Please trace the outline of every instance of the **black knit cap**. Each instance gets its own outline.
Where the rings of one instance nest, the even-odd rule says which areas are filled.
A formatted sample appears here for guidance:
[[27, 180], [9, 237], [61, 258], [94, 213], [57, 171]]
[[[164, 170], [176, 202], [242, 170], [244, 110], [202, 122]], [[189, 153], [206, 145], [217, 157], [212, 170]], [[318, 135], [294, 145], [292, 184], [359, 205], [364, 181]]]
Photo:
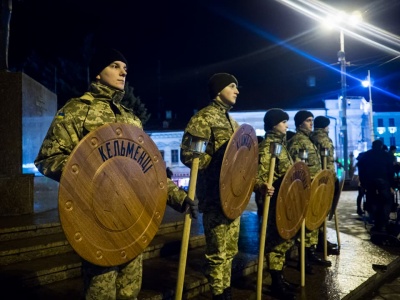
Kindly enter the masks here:
[[112, 48], [103, 48], [95, 52], [90, 62], [89, 67], [89, 75], [91, 80], [95, 80], [97, 75], [101, 73], [101, 71], [115, 61], [121, 61], [128, 65], [126, 58], [117, 50]]
[[296, 128], [302, 124], [306, 119], [310, 117], [314, 117], [314, 115], [309, 111], [305, 110], [301, 110], [297, 112], [294, 117], [295, 125]]
[[324, 128], [330, 125], [330, 119], [326, 117], [322, 116], [317, 116], [314, 120], [314, 129], [320, 128]]
[[272, 130], [274, 126], [285, 120], [289, 120], [289, 116], [286, 112], [281, 109], [277, 108], [272, 108], [268, 110], [267, 111], [264, 117], [264, 129], [265, 131]]
[[237, 80], [233, 75], [226, 73], [217, 73], [213, 75], [212, 75], [208, 82], [208, 87], [209, 95], [211, 99], [214, 99], [220, 91], [221, 91], [227, 86], [232, 83], [234, 83], [238, 86], [238, 82]]

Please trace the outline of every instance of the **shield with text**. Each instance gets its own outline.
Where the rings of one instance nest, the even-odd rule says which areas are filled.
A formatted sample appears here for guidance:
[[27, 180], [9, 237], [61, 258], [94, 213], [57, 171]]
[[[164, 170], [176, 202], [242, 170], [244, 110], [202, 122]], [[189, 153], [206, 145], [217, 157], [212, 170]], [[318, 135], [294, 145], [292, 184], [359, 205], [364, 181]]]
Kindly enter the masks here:
[[334, 192], [334, 184], [335, 178], [334, 173], [330, 170], [320, 170], [317, 174], [312, 181], [311, 186], [311, 195], [310, 200], [307, 211], [305, 223], [308, 230], [314, 230], [320, 227], [326, 218], [331, 208]]
[[276, 223], [279, 234], [283, 239], [289, 239], [296, 235], [305, 217], [310, 196], [311, 182], [309, 170], [307, 166], [304, 162], [295, 162], [288, 170], [282, 180], [277, 197], [276, 210]]
[[258, 141], [253, 127], [247, 124], [241, 124], [235, 131], [229, 141], [225, 151], [220, 174], [220, 198], [223, 211], [226, 217], [233, 220], [240, 216], [247, 206], [249, 202], [254, 186], [258, 168]]
[[71, 154], [64, 168], [60, 182], [58, 202], [61, 225], [68, 240], [75, 251], [86, 260], [94, 264], [102, 266], [115, 266], [129, 261], [141, 253], [149, 244], [156, 233], [164, 215], [167, 197], [167, 180], [165, 163], [157, 147], [150, 137], [141, 129], [132, 125], [117, 123], [110, 123], [100, 127], [83, 138]]

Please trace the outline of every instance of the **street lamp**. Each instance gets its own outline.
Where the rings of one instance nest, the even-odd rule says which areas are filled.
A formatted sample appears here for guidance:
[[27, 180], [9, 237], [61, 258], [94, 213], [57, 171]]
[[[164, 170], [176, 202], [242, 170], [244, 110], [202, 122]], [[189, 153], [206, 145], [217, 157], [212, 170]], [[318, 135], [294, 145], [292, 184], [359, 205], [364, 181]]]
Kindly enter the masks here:
[[338, 53], [338, 59], [340, 63], [341, 69], [341, 103], [340, 107], [341, 107], [340, 113], [341, 125], [341, 134], [343, 138], [343, 162], [345, 174], [345, 178], [348, 178], [348, 145], [347, 122], [347, 100], [346, 67], [346, 63], [344, 47], [344, 34], [342, 29], [340, 29], [340, 49]]
[[[340, 112], [341, 128], [340, 126], [341, 135], [343, 138], [343, 163], [345, 176], [345, 180], [349, 178], [348, 143], [347, 120], [347, 94], [346, 71], [346, 66], [347, 64], [345, 56], [344, 41], [344, 32], [343, 28], [340, 24], [335, 26], [340, 29], [340, 49], [338, 52], [338, 61], [340, 62], [341, 72], [341, 95], [338, 101], [341, 101], [339, 106]], [[350, 17], [346, 17], [346, 14], [342, 13], [334, 20], [331, 16], [327, 18], [326, 23], [331, 25], [345, 22], [346, 24], [355, 25], [361, 21], [362, 19], [360, 12], [356, 11]]]
[[375, 139], [374, 132], [373, 113], [373, 109], [372, 94], [371, 90], [372, 82], [370, 75], [370, 70], [368, 70], [368, 74], [367, 79], [362, 82], [362, 84], [364, 87], [368, 87], [369, 91], [369, 123], [371, 134], [371, 146], [372, 144], [372, 143]]

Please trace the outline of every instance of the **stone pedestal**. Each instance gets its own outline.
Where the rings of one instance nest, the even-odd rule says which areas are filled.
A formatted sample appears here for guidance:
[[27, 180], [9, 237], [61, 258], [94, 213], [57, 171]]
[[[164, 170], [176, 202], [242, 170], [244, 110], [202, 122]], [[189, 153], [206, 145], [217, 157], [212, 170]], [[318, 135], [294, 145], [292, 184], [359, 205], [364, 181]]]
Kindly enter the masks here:
[[34, 212], [34, 180], [36, 169], [33, 164], [33, 162], [38, 152], [40, 146], [57, 109], [57, 99], [56, 95], [24, 73], [0, 72], [0, 97], [1, 101], [0, 108], [0, 133], [2, 144], [0, 148], [0, 215], [3, 216], [10, 215], [29, 214]]

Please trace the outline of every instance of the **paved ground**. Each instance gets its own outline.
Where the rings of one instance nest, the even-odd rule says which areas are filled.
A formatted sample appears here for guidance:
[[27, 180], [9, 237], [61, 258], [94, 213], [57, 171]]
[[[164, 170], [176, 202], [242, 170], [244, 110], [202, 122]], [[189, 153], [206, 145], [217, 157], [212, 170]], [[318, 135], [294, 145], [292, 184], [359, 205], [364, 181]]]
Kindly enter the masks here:
[[[315, 275], [306, 275], [305, 286], [298, 291], [296, 299], [309, 300], [336, 300], [343, 299], [347, 300], [360, 299], [366, 300], [373, 299], [400, 299], [400, 276], [400, 262], [398, 258], [400, 253], [400, 247], [392, 247], [373, 244], [370, 240], [370, 235], [362, 217], [356, 215], [356, 191], [343, 191], [337, 208], [339, 235], [335, 232], [336, 224], [334, 220], [327, 222], [328, 234], [328, 241], [340, 243], [340, 256], [327, 256], [332, 263], [332, 267], [326, 268], [315, 266]], [[258, 248], [258, 244], [253, 240], [254, 236], [252, 216], [256, 219], [256, 207], [252, 200], [242, 218], [241, 239], [241, 247], [247, 247], [246, 251], [253, 246], [255, 252]], [[233, 293], [234, 299], [256, 299], [256, 290], [257, 274], [253, 274], [233, 284]], [[300, 274], [294, 267], [298, 262], [289, 261], [284, 273], [290, 281], [300, 284]], [[206, 293], [194, 299], [198, 300], [211, 299], [211, 293]], [[274, 299], [267, 293], [263, 293], [263, 299]], [[268, 283], [267, 273], [263, 282]], [[384, 281], [388, 283], [383, 285]]]

